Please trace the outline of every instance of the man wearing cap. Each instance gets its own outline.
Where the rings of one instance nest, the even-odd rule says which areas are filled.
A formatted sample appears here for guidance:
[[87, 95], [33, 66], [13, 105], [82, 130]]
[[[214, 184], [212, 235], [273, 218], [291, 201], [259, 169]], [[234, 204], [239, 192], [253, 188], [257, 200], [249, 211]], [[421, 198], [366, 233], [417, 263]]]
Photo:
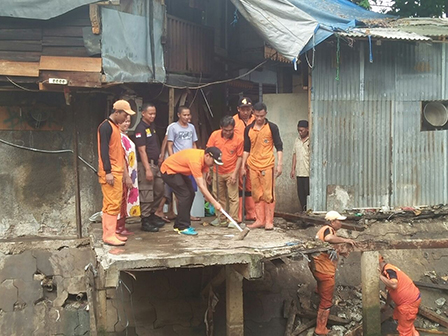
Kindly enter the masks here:
[[309, 141], [308, 120], [300, 120], [298, 123], [297, 128], [299, 136], [296, 138], [293, 149], [292, 166], [290, 176], [292, 179], [296, 178], [298, 196], [302, 210], [305, 211], [307, 210], [307, 197], [309, 194], [309, 170], [310, 172], [309, 163], [310, 150], [309, 147]]
[[[254, 114], [255, 120], [250, 125], [246, 127], [244, 137], [244, 148], [241, 172], [241, 176], [246, 174], [246, 163], [249, 168], [249, 173], [252, 184], [252, 195], [255, 205], [255, 209], [256, 221], [247, 227], [251, 228], [260, 228], [264, 227], [267, 230], [273, 230], [275, 202], [274, 187], [275, 189], [274, 179], [282, 174], [283, 145], [277, 125], [271, 122], [266, 119], [267, 112], [267, 108], [264, 103], [260, 102], [254, 105]], [[277, 151], [277, 165], [275, 168], [274, 146]]]
[[380, 280], [385, 284], [388, 293], [386, 303], [382, 310], [386, 309], [389, 305], [391, 300], [395, 302], [395, 307], [393, 315], [393, 319], [398, 321], [398, 325], [397, 329], [400, 336], [418, 336], [419, 332], [415, 329], [414, 324], [419, 308], [421, 301], [421, 297], [420, 292], [411, 279], [402, 271], [397, 267], [386, 262], [380, 254], [379, 259]]
[[163, 162], [160, 169], [162, 174], [162, 178], [167, 185], [171, 187], [178, 200], [178, 214], [175, 220], [174, 228], [178, 233], [188, 235], [197, 235], [197, 233], [191, 225], [190, 213], [195, 195], [191, 180], [188, 176], [193, 176], [199, 188], [206, 200], [210, 202], [215, 208], [219, 212], [222, 208], [218, 201], [210, 194], [206, 185], [204, 176], [213, 164], [222, 165], [221, 152], [217, 147], [208, 147], [205, 151], [200, 149], [186, 149], [173, 154]]
[[122, 196], [124, 165], [124, 150], [121, 143], [121, 133], [118, 124], [123, 123], [126, 119], [127, 115], [134, 115], [135, 113], [131, 108], [129, 103], [124, 100], [118, 100], [113, 105], [113, 109], [108, 119], [105, 120], [99, 125], [97, 133], [98, 143], [98, 151], [99, 163], [98, 174], [103, 196], [102, 221], [103, 234], [102, 239], [105, 244], [116, 246], [124, 245], [127, 238], [116, 234], [117, 218], [120, 211]]
[[[238, 188], [238, 175], [241, 164], [243, 149], [243, 139], [234, 134], [235, 120], [230, 116], [224, 116], [220, 122], [221, 129], [213, 132], [210, 137], [207, 143], [207, 147], [218, 147], [222, 152], [222, 158], [223, 166], [216, 165], [214, 171], [212, 186], [215, 197], [218, 199], [222, 207], [226, 207], [227, 201], [229, 202], [229, 206], [228, 213], [234, 220], [238, 220], [238, 209], [239, 205]], [[215, 226], [223, 225], [227, 226], [227, 222], [223, 215], [217, 214], [216, 219], [210, 223]]]
[[[235, 121], [235, 126], [234, 130], [235, 136], [240, 137], [244, 141], [244, 131], [246, 127], [254, 121], [254, 117], [252, 114], [253, 108], [251, 99], [247, 97], [243, 97], [239, 99], [237, 110], [239, 112], [232, 117]], [[246, 172], [246, 187], [244, 192], [245, 202], [246, 220], [255, 220], [255, 207], [251, 191], [252, 189], [250, 177], [247, 169]], [[239, 177], [239, 204], [238, 221], [241, 222], [242, 220], [243, 208], [242, 210], [243, 184], [243, 177], [241, 174]]]
[[139, 190], [141, 214], [141, 230], [151, 232], [157, 232], [165, 223], [162, 218], [158, 217], [155, 213], [162, 198], [164, 191], [164, 185], [158, 165], [160, 157], [160, 145], [154, 121], [156, 117], [156, 107], [152, 104], [144, 104], [142, 111], [142, 118], [135, 130], [135, 143], [138, 149], [138, 170]]
[[[320, 335], [327, 335], [329, 331], [326, 326], [330, 312], [335, 284], [335, 275], [338, 257], [338, 253], [334, 250], [328, 252], [320, 252], [313, 255], [309, 264], [309, 267], [313, 275], [317, 282], [317, 291], [320, 298], [320, 302], [318, 310], [316, 325], [315, 334]], [[341, 215], [336, 211], [329, 211], [324, 218], [330, 223], [320, 228], [316, 235], [316, 239], [332, 244], [347, 243], [355, 247], [355, 243], [353, 240], [337, 236], [336, 233], [341, 227], [341, 221], [346, 219], [346, 217]]]

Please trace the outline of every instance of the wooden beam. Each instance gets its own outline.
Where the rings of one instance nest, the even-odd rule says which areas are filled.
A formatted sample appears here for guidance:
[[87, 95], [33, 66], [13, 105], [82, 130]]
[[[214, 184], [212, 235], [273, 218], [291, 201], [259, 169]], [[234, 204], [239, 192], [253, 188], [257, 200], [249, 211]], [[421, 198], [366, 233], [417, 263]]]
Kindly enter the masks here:
[[12, 29], [2, 28], [4, 29], [0, 29], [0, 40], [11, 40], [15, 41], [22, 40], [31, 41], [35, 40], [40, 41], [42, 38], [42, 31], [40, 28], [26, 29]]
[[0, 75], [12, 76], [39, 77], [39, 63], [35, 62], [18, 62], [12, 61], [0, 60]]
[[169, 100], [168, 104], [169, 110], [168, 120], [168, 124], [170, 124], [173, 122], [174, 118], [174, 108], [175, 110], [174, 101], [174, 95], [175, 89], [170, 87], [169, 90]]
[[418, 281], [414, 281], [414, 284], [418, 287], [420, 288], [421, 287], [435, 289], [448, 291], [448, 286], [446, 285], [442, 285], [430, 283], [422, 282]]
[[448, 319], [438, 314], [437, 314], [428, 308], [424, 306], [420, 306], [419, 309], [419, 314], [424, 317], [445, 327], [448, 327]]
[[[349, 324], [350, 320], [333, 315], [330, 314], [328, 320], [328, 324], [333, 325]], [[303, 308], [301, 308], [301, 309], [297, 311], [297, 315], [311, 319], [315, 319], [317, 316], [317, 312], [309, 309]]]
[[36, 41], [1, 41], [0, 46], [0, 51], [32, 51], [30, 52], [37, 51], [41, 51], [42, 49], [42, 44], [40, 40]]
[[89, 7], [89, 13], [92, 29], [93, 34], [98, 35], [101, 33], [101, 17], [98, 4], [90, 4]]
[[102, 69], [101, 58], [83, 57], [72, 57], [50, 56], [42, 56], [40, 62], [39, 66], [40, 70], [52, 70], [65, 71], [88, 72], [96, 72], [100, 73]]
[[98, 72], [81, 72], [59, 71], [41, 71], [40, 73], [39, 80], [44, 84], [48, 83], [49, 78], [58, 78], [67, 79], [69, 87], [89, 87], [98, 88], [102, 87], [102, 74]]

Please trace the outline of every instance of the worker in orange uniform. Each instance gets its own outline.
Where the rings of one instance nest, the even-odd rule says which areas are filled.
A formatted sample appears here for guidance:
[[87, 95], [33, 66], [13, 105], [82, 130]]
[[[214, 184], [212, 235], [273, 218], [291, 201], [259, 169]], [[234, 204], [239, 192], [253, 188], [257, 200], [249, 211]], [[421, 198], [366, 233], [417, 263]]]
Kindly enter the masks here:
[[411, 279], [402, 271], [397, 267], [385, 262], [384, 258], [380, 254], [379, 259], [380, 279], [386, 286], [388, 293], [386, 303], [382, 310], [388, 306], [392, 299], [396, 304], [393, 315], [393, 318], [398, 321], [398, 325], [397, 329], [400, 336], [418, 336], [419, 332], [415, 329], [414, 324], [419, 308], [421, 301], [421, 297], [420, 292]]
[[198, 187], [207, 201], [209, 201], [215, 208], [219, 212], [222, 208], [218, 201], [209, 193], [204, 176], [213, 164], [222, 165], [222, 154], [221, 150], [215, 147], [208, 147], [205, 151], [200, 149], [185, 149], [175, 153], [167, 158], [162, 164], [160, 169], [162, 174], [162, 178], [167, 185], [171, 187], [178, 200], [178, 214], [174, 223], [174, 230], [180, 234], [191, 235], [197, 235], [197, 233], [191, 225], [190, 213], [195, 195], [190, 175], [194, 177]]
[[[267, 111], [267, 107], [263, 102], [258, 102], [253, 107], [254, 111], [253, 113], [255, 120], [251, 124], [246, 127], [244, 135], [244, 148], [241, 175], [246, 175], [246, 163], [249, 168], [249, 173], [252, 184], [252, 195], [255, 205], [255, 209], [256, 221], [247, 227], [251, 228], [259, 228], [263, 227], [267, 230], [273, 230], [274, 212], [275, 206], [274, 183], [274, 179], [282, 174], [283, 145], [277, 125], [271, 122], [266, 119]], [[274, 174], [275, 159], [273, 150], [275, 145], [277, 152], [277, 164]]]
[[[335, 274], [337, 265], [338, 253], [334, 250], [327, 252], [320, 252], [313, 255], [309, 264], [310, 269], [317, 282], [317, 291], [320, 298], [315, 331], [315, 334], [320, 335], [327, 335], [329, 331], [326, 327], [332, 304], [333, 295], [335, 284]], [[316, 235], [316, 239], [333, 244], [344, 243], [348, 243], [355, 247], [355, 243], [353, 240], [337, 236], [336, 233], [341, 227], [341, 221], [346, 219], [346, 217], [341, 215], [336, 211], [329, 211], [324, 218], [330, 223], [320, 228]]]
[[129, 103], [124, 100], [118, 100], [113, 105], [113, 110], [108, 119], [105, 120], [99, 125], [97, 133], [98, 141], [99, 166], [98, 173], [103, 196], [102, 220], [103, 234], [103, 242], [106, 244], [116, 246], [124, 245], [127, 238], [116, 234], [117, 218], [120, 211], [122, 199], [123, 177], [125, 161], [124, 160], [124, 150], [121, 143], [121, 133], [118, 124], [123, 123], [126, 119], [127, 115], [134, 115], [135, 113], [131, 108]]
[[[228, 200], [229, 206], [228, 213], [236, 222], [238, 218], [239, 199], [238, 194], [238, 176], [241, 164], [243, 151], [243, 139], [234, 134], [235, 120], [230, 116], [224, 116], [220, 122], [221, 129], [213, 132], [210, 137], [207, 143], [207, 147], [218, 147], [222, 152], [222, 158], [223, 166], [215, 165], [212, 185], [214, 195], [219, 201], [222, 207], [225, 208]], [[210, 224], [216, 226], [227, 226], [227, 221], [222, 213], [215, 218]], [[228, 227], [232, 227], [231, 222]]]
[[[255, 120], [254, 116], [252, 115], [253, 109], [252, 102], [250, 98], [246, 97], [241, 97], [238, 103], [237, 110], [239, 112], [232, 117], [235, 121], [235, 136], [240, 137], [244, 142], [244, 132], [245, 128]], [[239, 177], [239, 201], [238, 222], [242, 222], [243, 207], [242, 198], [244, 194], [245, 200], [245, 206], [246, 216], [245, 216], [247, 220], [255, 220], [255, 207], [251, 191], [251, 182], [249, 174], [246, 168], [246, 182], [245, 191], [243, 191], [243, 177], [241, 174]]]

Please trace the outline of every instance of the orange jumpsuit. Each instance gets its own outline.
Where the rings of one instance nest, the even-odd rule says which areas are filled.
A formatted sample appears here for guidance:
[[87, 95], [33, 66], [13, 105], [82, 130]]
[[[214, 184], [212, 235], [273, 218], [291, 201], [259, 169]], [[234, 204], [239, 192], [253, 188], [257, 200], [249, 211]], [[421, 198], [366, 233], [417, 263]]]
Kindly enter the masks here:
[[393, 314], [393, 318], [398, 321], [398, 325], [397, 329], [400, 336], [415, 336], [419, 335], [414, 326], [414, 322], [416, 318], [421, 300], [419, 289], [415, 285], [412, 280], [402, 271], [398, 268], [390, 264], [386, 264], [382, 271], [382, 275], [389, 279], [389, 280], [396, 281], [398, 285], [396, 289], [394, 289], [387, 287], [390, 298], [395, 302], [396, 306]]
[[[98, 126], [98, 145], [99, 167], [98, 171], [99, 181], [101, 185], [103, 196], [103, 205], [102, 212], [111, 215], [119, 215], [121, 206], [123, 182], [122, 181], [124, 169], [124, 150], [121, 143], [121, 133], [119, 127], [111, 119], [107, 119]], [[112, 173], [114, 180], [113, 186], [106, 183], [105, 177], [107, 173]]]
[[244, 151], [249, 153], [247, 164], [250, 169], [250, 176], [252, 184], [252, 197], [255, 203], [263, 201], [269, 204], [274, 202], [274, 174], [273, 170], [275, 162], [274, 151], [274, 145], [277, 151], [283, 151], [283, 144], [281, 140], [278, 127], [266, 119], [264, 125], [258, 130], [254, 129], [255, 121], [246, 127], [244, 135]]
[[[337, 264], [337, 261], [331, 261], [327, 252], [322, 252], [314, 256], [313, 255], [309, 266], [311, 271], [317, 282], [317, 289], [320, 300], [319, 309], [329, 309], [332, 305], [333, 294], [335, 285], [335, 276]], [[325, 237], [329, 234], [335, 235], [335, 231], [331, 226], [325, 225], [316, 233], [316, 238], [325, 241]]]

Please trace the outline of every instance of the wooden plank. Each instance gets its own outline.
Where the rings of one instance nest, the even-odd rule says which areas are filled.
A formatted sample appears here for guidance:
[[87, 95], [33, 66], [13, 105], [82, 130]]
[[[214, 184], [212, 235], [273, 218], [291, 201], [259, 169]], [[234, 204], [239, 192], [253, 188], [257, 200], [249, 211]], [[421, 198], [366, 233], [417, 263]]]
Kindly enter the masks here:
[[[309, 216], [305, 214], [295, 214], [279, 212], [275, 212], [275, 216], [277, 217], [281, 217], [287, 220], [300, 220], [309, 224], [320, 226], [323, 225], [327, 225], [328, 223], [324, 218], [318, 217]], [[363, 231], [366, 227], [352, 223], [351, 223], [346, 220], [347, 221], [341, 221], [341, 227], [345, 229], [357, 231]]]
[[35, 40], [40, 41], [42, 38], [42, 31], [40, 28], [26, 29], [2, 28], [4, 29], [0, 29], [0, 40], [28, 40], [30, 41]]
[[68, 79], [68, 87], [89, 87], [98, 88], [102, 87], [101, 78], [102, 74], [98, 72], [81, 72], [59, 71], [41, 71], [40, 74], [39, 79], [43, 84], [47, 84], [49, 78], [59, 78]]
[[84, 47], [57, 47], [47, 46], [42, 48], [42, 53], [40, 53], [44, 56], [64, 56], [83, 57], [87, 57], [89, 56], [86, 48]]
[[42, 56], [40, 62], [40, 70], [52, 70], [67, 71], [90, 72], [101, 72], [102, 68], [101, 62], [101, 58], [77, 57], [69, 57], [47, 56]]
[[[317, 316], [317, 312], [309, 309], [304, 308], [300, 308], [302, 309], [298, 310], [297, 315], [311, 319], [315, 319]], [[328, 322], [331, 325], [335, 325], [348, 324], [350, 321], [344, 318], [339, 317], [334, 315], [329, 315]]]
[[13, 76], [39, 77], [39, 62], [19, 62], [3, 60], [0, 60], [0, 75]]
[[41, 51], [42, 49], [41, 41], [1, 41], [0, 46], [0, 51]]
[[307, 330], [311, 328], [316, 324], [316, 320], [314, 319], [304, 324], [300, 325], [293, 331], [291, 335], [294, 336], [298, 335]]
[[0, 59], [3, 60], [13, 61], [24, 62], [40, 62], [41, 52], [27, 52], [5, 51], [0, 51]]
[[99, 12], [99, 6], [95, 4], [90, 4], [89, 7], [89, 13], [92, 29], [93, 34], [97, 35], [100, 34], [101, 30], [101, 16]]
[[83, 36], [82, 27], [76, 26], [66, 26], [64, 27], [52, 27], [44, 28], [43, 31], [43, 36], [57, 36], [76, 37], [81, 37]]
[[435, 289], [448, 291], [448, 286], [446, 285], [442, 285], [430, 283], [422, 282], [418, 281], [414, 281], [414, 283], [417, 287], [421, 287]]
[[420, 306], [419, 309], [419, 314], [424, 317], [445, 327], [448, 327], [448, 319], [445, 317], [438, 314], [437, 314], [428, 308], [424, 306]]
[[74, 47], [84, 47], [84, 41], [82, 37], [77, 37], [55, 36], [44, 36], [42, 40], [42, 46], [53, 46]]

